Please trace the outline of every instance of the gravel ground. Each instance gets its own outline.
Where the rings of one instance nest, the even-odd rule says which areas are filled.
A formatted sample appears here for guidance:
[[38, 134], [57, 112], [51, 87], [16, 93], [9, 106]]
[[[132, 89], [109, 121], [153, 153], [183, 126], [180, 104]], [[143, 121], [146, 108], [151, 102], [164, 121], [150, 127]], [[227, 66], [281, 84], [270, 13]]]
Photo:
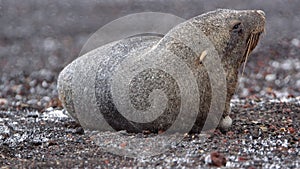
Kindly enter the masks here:
[[[105, 1], [99, 1], [100, 7], [92, 10], [85, 10], [91, 6], [95, 6], [94, 2], [69, 4], [68, 0], [48, 2], [41, 2], [34, 5], [34, 0], [21, 4], [17, 1], [0, 1], [0, 21], [4, 26], [0, 33], [0, 65], [1, 69], [0, 90], [0, 168], [113, 168], [141, 166], [151, 168], [155, 167], [168, 168], [182, 167], [193, 168], [207, 168], [225, 165], [229, 168], [300, 168], [300, 79], [300, 53], [299, 18], [297, 14], [299, 2], [287, 1], [284, 5], [278, 1], [256, 1], [248, 2], [236, 1], [228, 3], [215, 1], [205, 2], [187, 1], [193, 2], [181, 9], [180, 0], [171, 4], [175, 7], [169, 7], [170, 1], [157, 1], [157, 5], [153, 5], [149, 0], [145, 4], [123, 1], [134, 5], [130, 7], [111, 3], [107, 3], [110, 8], [103, 10], [101, 6]], [[172, 135], [167, 138], [162, 137], [159, 143], [164, 144], [166, 140], [178, 137], [183, 137], [182, 141], [169, 145], [169, 150], [153, 157], [133, 158], [116, 155], [105, 150], [112, 146], [121, 150], [135, 146], [140, 145], [139, 149], [144, 150], [155, 145], [147, 144], [148, 140], [160, 138], [159, 134], [149, 133], [131, 134], [124, 131], [97, 133], [85, 130], [64, 111], [57, 97], [56, 82], [59, 71], [77, 56], [88, 35], [113, 18], [132, 12], [143, 11], [164, 11], [174, 13], [186, 18], [219, 7], [231, 8], [230, 4], [235, 8], [260, 8], [266, 11], [268, 20], [267, 33], [256, 51], [250, 57], [243, 75], [240, 79], [239, 87], [232, 101], [232, 112], [230, 116], [234, 119], [233, 126], [227, 131], [209, 131], [204, 134], [190, 134]], [[62, 22], [60, 19], [67, 15], [72, 7], [74, 15], [70, 15], [70, 21]], [[47, 12], [39, 14], [46, 9], [48, 4], [50, 11], [56, 11], [57, 15], [53, 16]], [[79, 19], [71, 19], [77, 14], [83, 17], [84, 22]], [[101, 16], [102, 24], [95, 24], [99, 15]], [[85, 26], [73, 28], [76, 21]], [[101, 15], [96, 11], [102, 11], [108, 15]], [[141, 144], [128, 144], [133, 140]], [[200, 12], [195, 8], [201, 4]], [[43, 16], [34, 18], [30, 19], [31, 16]], [[24, 20], [19, 19], [22, 15]], [[89, 14], [92, 18], [88, 19]]]
[[[176, 144], [170, 144], [169, 150], [153, 157], [141, 158], [132, 158], [116, 155], [105, 150], [108, 143], [121, 150], [130, 146], [142, 145], [137, 149], [154, 146], [147, 144], [147, 140], [157, 136], [157, 134], [148, 133], [132, 134], [124, 131], [116, 132], [104, 132], [96, 133], [89, 131], [85, 131], [60, 108], [60, 105], [55, 104], [43, 111], [39, 111], [24, 103], [19, 106], [9, 106], [11, 111], [3, 110], [0, 111], [1, 124], [0, 131], [0, 142], [1, 146], [0, 155], [0, 161], [4, 168], [32, 168], [40, 167], [38, 168], [51, 167], [55, 168], [110, 167], [126, 167], [139, 166], [151, 168], [160, 166], [167, 167], [205, 167], [216, 166], [224, 164], [228, 167], [247, 168], [300, 168], [300, 162], [299, 158], [300, 152], [300, 134], [299, 130], [300, 98], [279, 99], [261, 98], [254, 97], [241, 100], [232, 100], [232, 113], [231, 115], [234, 120], [233, 127], [228, 131], [223, 133], [218, 130], [214, 131], [209, 131], [204, 134], [185, 134], [181, 142], [176, 142]], [[137, 140], [143, 143], [130, 145], [126, 143], [132, 140]], [[226, 158], [226, 163], [217, 163], [220, 158]], [[174, 137], [182, 137], [182, 135], [170, 135], [167, 139]], [[163, 139], [158, 143], [163, 144], [166, 139]], [[214, 157], [215, 153], [217, 153], [217, 157]]]

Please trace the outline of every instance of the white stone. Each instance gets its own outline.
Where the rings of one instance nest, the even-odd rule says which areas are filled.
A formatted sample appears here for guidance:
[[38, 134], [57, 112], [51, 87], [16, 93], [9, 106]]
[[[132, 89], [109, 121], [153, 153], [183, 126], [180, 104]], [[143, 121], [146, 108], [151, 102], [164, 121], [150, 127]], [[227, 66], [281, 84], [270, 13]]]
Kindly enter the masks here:
[[291, 41], [292, 45], [293, 45], [297, 47], [299, 47], [300, 45], [300, 40], [299, 40], [295, 38]]
[[265, 76], [265, 80], [270, 81], [274, 81], [276, 78], [276, 74], [269, 74]]

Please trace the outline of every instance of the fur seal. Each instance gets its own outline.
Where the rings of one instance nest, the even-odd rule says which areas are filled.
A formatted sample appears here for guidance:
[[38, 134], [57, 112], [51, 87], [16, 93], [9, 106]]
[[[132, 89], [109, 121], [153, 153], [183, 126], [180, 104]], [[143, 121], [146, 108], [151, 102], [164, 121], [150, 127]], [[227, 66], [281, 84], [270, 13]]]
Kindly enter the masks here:
[[[229, 116], [230, 110], [230, 101], [235, 91], [238, 79], [238, 70], [258, 43], [259, 39], [265, 28], [265, 13], [260, 10], [239, 10], [219, 9], [192, 18], [176, 26], [163, 37], [153, 35], [129, 37], [100, 47], [78, 58], [63, 69], [58, 78], [58, 89], [59, 97], [65, 108], [74, 119], [78, 120], [83, 127], [98, 130], [126, 130], [130, 132], [141, 132], [145, 130], [156, 132], [162, 130], [166, 132], [175, 121], [181, 109], [182, 103], [199, 104], [196, 117], [193, 122], [191, 132], [200, 132], [203, 128], [206, 120], [218, 124], [221, 129], [225, 129], [231, 126], [232, 121]], [[220, 120], [212, 119], [207, 119], [212, 99], [212, 79], [209, 75], [206, 65], [208, 60], [212, 59], [211, 51], [206, 50], [205, 37], [211, 42], [220, 60], [220, 65], [215, 65], [216, 70], [222, 67], [224, 74], [225, 84], [220, 81], [219, 86], [225, 86], [224, 111]], [[196, 87], [195, 91], [199, 92], [196, 98], [190, 90], [183, 100], [184, 90], [174, 75], [154, 66], [154, 68], [140, 62], [147, 61], [164, 65], [170, 71], [179, 62], [169, 63], [170, 58], [174, 55], [184, 61], [195, 77]], [[140, 114], [135, 120], [128, 120], [116, 105], [131, 111], [131, 109], [147, 112], [148, 108], [160, 113], [149, 117], [142, 122], [138, 122], [146, 115]], [[123, 87], [117, 83], [126, 83], [128, 91], [124, 92]], [[141, 70], [136, 74], [127, 76], [126, 72]], [[111, 79], [117, 73], [122, 74], [117, 78]], [[182, 132], [181, 128], [176, 128], [174, 132]], [[133, 63], [128, 59], [138, 57]], [[182, 123], [183, 128], [191, 124]], [[183, 68], [178, 70], [184, 71], [183, 67], [179, 63], [178, 66]], [[192, 46], [188, 45], [189, 41], [193, 41]], [[125, 62], [125, 67], [119, 66]], [[183, 87], [189, 87], [188, 83]], [[146, 57], [141, 57], [146, 53]]]

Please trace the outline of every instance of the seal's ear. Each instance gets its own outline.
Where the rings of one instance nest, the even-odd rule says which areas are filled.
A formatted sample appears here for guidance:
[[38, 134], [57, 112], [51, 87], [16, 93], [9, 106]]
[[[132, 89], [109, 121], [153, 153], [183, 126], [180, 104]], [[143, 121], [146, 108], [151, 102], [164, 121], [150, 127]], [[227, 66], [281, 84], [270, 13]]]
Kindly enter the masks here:
[[230, 32], [235, 33], [239, 33], [239, 34], [243, 32], [243, 25], [241, 21], [239, 20], [234, 20], [230, 22], [229, 26]]

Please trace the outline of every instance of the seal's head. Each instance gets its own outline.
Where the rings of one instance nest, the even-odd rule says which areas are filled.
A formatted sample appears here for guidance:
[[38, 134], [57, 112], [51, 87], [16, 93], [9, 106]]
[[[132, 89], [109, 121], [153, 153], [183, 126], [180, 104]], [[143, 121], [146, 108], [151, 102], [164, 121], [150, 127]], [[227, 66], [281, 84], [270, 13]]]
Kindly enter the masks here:
[[225, 70], [229, 65], [232, 66], [240, 67], [245, 60], [258, 43], [260, 35], [264, 32], [265, 26], [265, 15], [263, 11], [259, 10], [240, 10], [218, 9], [219, 10], [212, 11], [194, 18], [194, 24], [198, 25], [202, 30], [210, 39], [214, 43], [215, 47], [219, 54], [222, 58], [224, 65]]
[[220, 128], [225, 129], [231, 126], [232, 120], [228, 115], [230, 111], [230, 101], [232, 97], [235, 92], [238, 79], [238, 71], [241, 66], [247, 59], [252, 50], [255, 48], [259, 40], [260, 36], [265, 30], [265, 13], [260, 10], [239, 10], [219, 9], [193, 18], [192, 22], [196, 27], [200, 28], [213, 44], [218, 53], [221, 58], [222, 66], [226, 72], [227, 90], [226, 106], [225, 110], [223, 114], [223, 118], [220, 123]]

